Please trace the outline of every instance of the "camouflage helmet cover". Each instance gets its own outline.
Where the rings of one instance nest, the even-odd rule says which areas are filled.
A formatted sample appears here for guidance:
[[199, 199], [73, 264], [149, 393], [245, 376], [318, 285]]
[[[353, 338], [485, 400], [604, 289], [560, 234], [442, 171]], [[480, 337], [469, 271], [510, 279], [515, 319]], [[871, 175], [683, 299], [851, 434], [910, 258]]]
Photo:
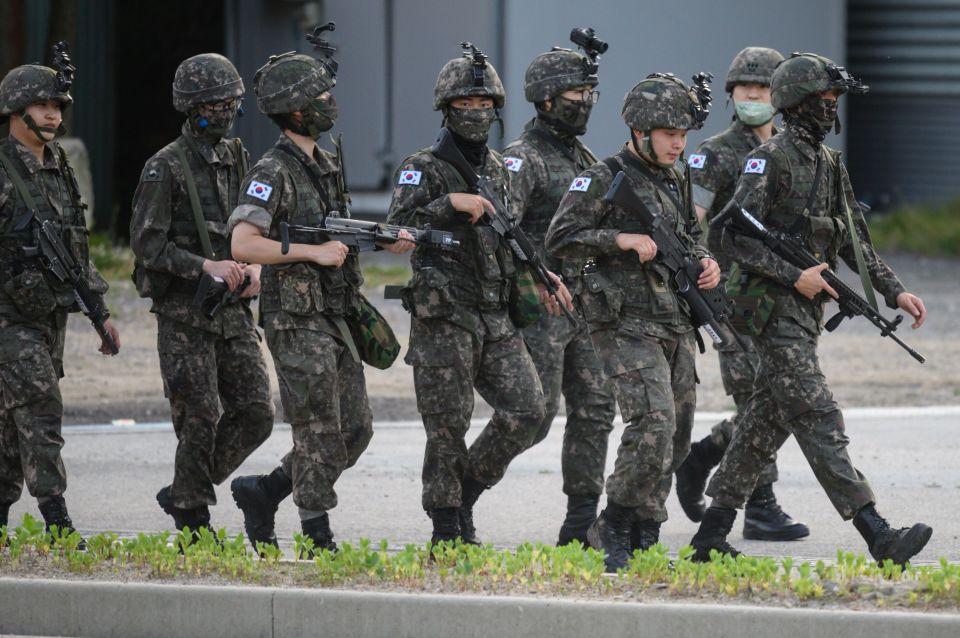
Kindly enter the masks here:
[[496, 70], [488, 61], [483, 68], [482, 86], [476, 86], [473, 69], [474, 65], [473, 59], [469, 57], [458, 57], [447, 62], [440, 71], [434, 89], [433, 110], [441, 110], [450, 100], [460, 97], [489, 97], [493, 99], [496, 108], [503, 108], [505, 101], [505, 90]]
[[784, 59], [783, 55], [774, 49], [763, 47], [746, 47], [733, 58], [727, 73], [725, 83], [725, 92], [731, 93], [736, 84], [754, 83], [766, 86], [770, 85], [772, 76], [775, 69]]
[[64, 107], [68, 106], [74, 101], [68, 90], [63, 89], [54, 69], [36, 64], [18, 66], [8, 72], [0, 82], [0, 123], [5, 122], [11, 114], [22, 112], [30, 104], [47, 100], [56, 100]]
[[554, 48], [553, 50], [537, 56], [527, 68], [524, 81], [524, 90], [526, 101], [534, 103], [541, 102], [554, 97], [573, 87], [585, 86], [596, 87], [600, 81], [593, 70], [591, 61], [585, 55], [568, 49]]
[[172, 86], [173, 106], [177, 111], [186, 112], [199, 105], [217, 102], [242, 96], [245, 89], [241, 78], [235, 66], [224, 56], [214, 53], [204, 53], [187, 58], [177, 68]]
[[293, 113], [307, 108], [316, 97], [332, 88], [336, 84], [336, 80], [322, 63], [308, 55], [290, 52], [270, 57], [268, 62], [257, 71], [254, 80], [258, 107], [262, 113], [269, 115]]
[[778, 65], [771, 80], [771, 89], [772, 105], [779, 110], [789, 109], [801, 103], [809, 96], [829, 90], [833, 90], [841, 94], [849, 91], [855, 94], [864, 94], [868, 92], [869, 87], [847, 73], [846, 68], [836, 65], [830, 58], [810, 53], [795, 53]]
[[634, 130], [647, 131], [658, 128], [673, 129], [685, 129], [698, 128], [694, 116], [695, 102], [690, 90], [681, 80], [669, 74], [653, 74], [635, 85], [626, 95], [622, 109], [622, 116], [626, 124]]

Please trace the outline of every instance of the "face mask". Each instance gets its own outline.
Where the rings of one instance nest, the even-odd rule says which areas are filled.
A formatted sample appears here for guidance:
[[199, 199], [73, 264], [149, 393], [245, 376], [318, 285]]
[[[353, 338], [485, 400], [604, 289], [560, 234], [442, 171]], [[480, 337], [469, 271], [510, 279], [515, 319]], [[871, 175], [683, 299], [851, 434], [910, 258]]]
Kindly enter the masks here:
[[772, 105], [762, 102], [744, 101], [742, 102], [734, 101], [737, 118], [747, 126], [755, 128], [763, 125], [771, 121], [775, 115], [775, 111]]
[[494, 108], [468, 109], [460, 109], [451, 107], [446, 109], [446, 123], [450, 130], [466, 140], [473, 142], [483, 142], [487, 140], [490, 129], [497, 116]]
[[331, 95], [325, 100], [313, 100], [311, 103], [312, 109], [302, 112], [303, 118], [303, 125], [308, 135], [314, 139], [319, 138], [322, 133], [331, 129], [338, 117], [339, 111], [335, 98]]
[[837, 125], [838, 101], [825, 99], [818, 96], [813, 96], [801, 104], [797, 114], [800, 120], [809, 127], [815, 133], [824, 136]]
[[586, 131], [588, 122], [593, 106], [592, 102], [586, 101], [573, 101], [559, 96], [553, 100], [553, 107], [550, 112], [542, 111], [547, 120], [559, 126], [563, 131], [576, 136], [583, 135]]

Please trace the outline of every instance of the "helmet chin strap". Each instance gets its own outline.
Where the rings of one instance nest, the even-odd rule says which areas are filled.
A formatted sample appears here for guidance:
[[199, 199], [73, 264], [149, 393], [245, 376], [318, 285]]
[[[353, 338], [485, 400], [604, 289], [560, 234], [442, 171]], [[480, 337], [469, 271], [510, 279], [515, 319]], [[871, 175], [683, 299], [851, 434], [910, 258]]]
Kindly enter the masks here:
[[631, 143], [635, 151], [642, 157], [647, 158], [659, 166], [666, 168], [670, 168], [673, 164], [665, 164], [658, 159], [653, 147], [650, 135], [652, 131], [645, 131], [641, 132], [640, 141], [640, 145], [637, 144], [633, 129], [631, 127]]
[[43, 135], [43, 133], [52, 134], [56, 138], [64, 136], [67, 131], [62, 121], [59, 126], [55, 128], [51, 127], [41, 127], [36, 122], [27, 112], [21, 113], [21, 118], [27, 126], [35, 135], [41, 143], [45, 144], [49, 141]]

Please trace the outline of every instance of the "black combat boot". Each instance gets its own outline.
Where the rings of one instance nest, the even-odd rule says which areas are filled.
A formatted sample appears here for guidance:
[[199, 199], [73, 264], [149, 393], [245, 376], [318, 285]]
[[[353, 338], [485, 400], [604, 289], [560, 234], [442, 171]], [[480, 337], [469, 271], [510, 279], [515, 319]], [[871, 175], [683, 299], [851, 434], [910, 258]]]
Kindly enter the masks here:
[[804, 523], [795, 521], [786, 513], [782, 510], [778, 503], [770, 483], [756, 487], [746, 505], [743, 535], [744, 539], [768, 541], [788, 541], [800, 539], [809, 536], [809, 529]]
[[171, 486], [165, 486], [156, 494], [156, 500], [163, 511], [173, 518], [176, 529], [181, 532], [184, 528], [189, 528], [194, 542], [200, 539], [199, 528], [206, 528], [213, 533], [210, 524], [210, 515], [208, 506], [204, 505], [194, 508], [186, 509], [175, 506], [171, 492]]
[[645, 551], [658, 543], [661, 523], [650, 519], [644, 519], [646, 520], [634, 521], [631, 526], [630, 541], [630, 548], [631, 552], [638, 550]]
[[10, 504], [0, 504], [0, 527], [4, 527], [8, 526], [8, 518], [9, 514]]
[[710, 562], [710, 550], [715, 550], [723, 554], [728, 554], [733, 557], [740, 556], [740, 552], [730, 545], [726, 539], [731, 531], [737, 514], [736, 509], [712, 506], [707, 509], [700, 526], [690, 544], [696, 550], [691, 559], [696, 562]]
[[873, 504], [869, 504], [861, 509], [853, 519], [853, 523], [856, 528], [868, 545], [870, 553], [877, 562], [882, 564], [884, 560], [891, 559], [895, 564], [903, 565], [912, 557], [921, 551], [930, 539], [933, 531], [931, 527], [922, 523], [918, 523], [909, 528], [893, 529], [883, 517], [878, 514]]
[[616, 573], [618, 569], [627, 567], [630, 557], [631, 525], [634, 512], [633, 508], [624, 507], [608, 500], [607, 506], [588, 530], [587, 537], [590, 544], [594, 549], [602, 549], [605, 553], [605, 571], [609, 573]]
[[440, 542], [447, 541], [452, 543], [461, 537], [458, 508], [450, 507], [431, 510], [428, 514], [432, 520], [433, 524], [433, 532], [431, 538], [431, 543], [435, 545]]
[[315, 554], [324, 549], [334, 552], [337, 551], [337, 546], [333, 539], [333, 533], [330, 528], [328, 515], [325, 511], [322, 515], [306, 520], [302, 521], [301, 524], [303, 535], [313, 540], [313, 550], [305, 556], [297, 556], [297, 559], [311, 560]]
[[[38, 507], [45, 522], [45, 532], [51, 533], [51, 526], [56, 526], [60, 532], [61, 536], [65, 533], [72, 533], [76, 531], [69, 515], [67, 509], [63, 496], [53, 496], [41, 503], [38, 503]], [[76, 548], [82, 551], [86, 549], [86, 542], [82, 537]]]
[[575, 540], [579, 541], [583, 547], [588, 546], [587, 531], [596, 519], [599, 500], [599, 495], [569, 495], [568, 500], [566, 517], [560, 529], [557, 546], [562, 546], [570, 544]]
[[268, 475], [246, 476], [236, 478], [231, 483], [231, 491], [236, 504], [243, 514], [245, 533], [256, 552], [257, 542], [279, 547], [275, 531], [275, 516], [280, 502], [292, 493], [292, 481], [279, 466]]
[[462, 486], [461, 506], [458, 510], [459, 528], [461, 540], [466, 544], [479, 545], [483, 544], [477, 537], [473, 519], [473, 508], [479, 497], [488, 487], [470, 477], [463, 479]]
[[676, 489], [678, 498], [682, 508], [689, 519], [695, 522], [702, 521], [706, 508], [704, 493], [711, 470], [719, 464], [724, 454], [724, 449], [715, 444], [709, 435], [700, 441], [691, 444], [690, 452], [676, 472]]

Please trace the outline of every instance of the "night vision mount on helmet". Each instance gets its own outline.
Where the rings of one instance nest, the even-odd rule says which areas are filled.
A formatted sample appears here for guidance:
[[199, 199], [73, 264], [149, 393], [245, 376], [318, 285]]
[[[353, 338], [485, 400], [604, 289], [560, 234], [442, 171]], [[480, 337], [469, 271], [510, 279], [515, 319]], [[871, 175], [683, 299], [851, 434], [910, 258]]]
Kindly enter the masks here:
[[855, 95], [865, 95], [870, 88], [860, 80], [849, 74], [844, 67], [838, 65], [828, 58], [812, 53], [795, 53], [778, 65], [771, 79], [771, 96], [773, 106], [781, 111], [798, 105], [810, 96], [831, 90], [841, 93], [849, 92]]

